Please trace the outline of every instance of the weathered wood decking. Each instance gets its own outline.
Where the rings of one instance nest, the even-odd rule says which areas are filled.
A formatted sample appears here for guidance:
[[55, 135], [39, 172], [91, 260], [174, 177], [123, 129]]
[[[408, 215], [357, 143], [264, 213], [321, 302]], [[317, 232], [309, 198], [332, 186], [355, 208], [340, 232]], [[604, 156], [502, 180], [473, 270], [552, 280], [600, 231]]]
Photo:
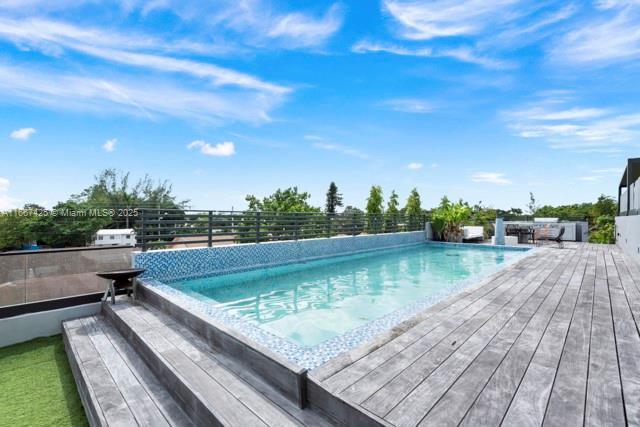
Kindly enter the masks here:
[[566, 426], [640, 425], [640, 338], [638, 327], [640, 316], [640, 268], [613, 246], [569, 243], [565, 249], [543, 248], [481, 284], [444, 301], [372, 342], [334, 359], [310, 373], [310, 379], [351, 406], [378, 417], [380, 422], [396, 426], [435, 425], [512, 425], [525, 426], [558, 425]]

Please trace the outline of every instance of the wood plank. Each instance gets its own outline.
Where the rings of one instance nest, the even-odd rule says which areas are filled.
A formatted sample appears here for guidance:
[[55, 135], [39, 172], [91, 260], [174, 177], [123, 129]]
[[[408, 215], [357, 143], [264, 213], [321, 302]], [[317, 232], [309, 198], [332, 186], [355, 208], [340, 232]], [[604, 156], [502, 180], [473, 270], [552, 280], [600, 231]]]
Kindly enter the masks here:
[[[406, 418], [398, 407], [406, 408], [404, 402], [417, 386], [456, 350], [465, 344], [466, 340], [471, 338], [473, 346], [477, 345], [478, 338], [473, 338], [473, 334], [488, 322], [491, 328], [496, 325], [496, 321], [491, 321], [494, 316], [504, 310], [508, 310], [519, 307], [538, 287], [542, 283], [546, 282], [550, 285], [556, 282], [554, 278], [560, 271], [556, 263], [548, 263], [543, 271], [539, 271], [531, 277], [529, 281], [520, 281], [512, 286], [509, 291], [492, 301], [488, 307], [476, 315], [447, 339], [447, 342], [442, 342], [428, 352], [423, 354], [419, 359], [376, 393], [364, 403], [365, 407], [380, 416], [390, 415], [389, 419], [408, 419], [414, 413], [407, 413]], [[499, 321], [508, 320], [499, 315]], [[450, 345], [453, 341], [456, 345]], [[404, 405], [399, 405], [401, 401]], [[394, 411], [393, 415], [389, 411]], [[480, 338], [484, 337], [484, 333]]]
[[[516, 392], [521, 380], [525, 374], [530, 361], [533, 356], [551, 316], [555, 309], [556, 302], [552, 299], [548, 299], [535, 314], [525, 329], [509, 351], [463, 419], [461, 425], [470, 426], [489, 425], [499, 425], [508, 409], [511, 401]], [[595, 280], [595, 265], [591, 276], [591, 280]]]
[[162, 336], [174, 345], [213, 379], [223, 387], [239, 401], [241, 402], [268, 425], [279, 426], [296, 426], [301, 425], [280, 408], [253, 389], [250, 385], [223, 366], [218, 361], [203, 345], [197, 347], [194, 343], [201, 340], [192, 335], [190, 341], [166, 324], [154, 313], [140, 306], [133, 306], [132, 309], [143, 319], [153, 326], [155, 325]]
[[[403, 350], [425, 335], [442, 321], [467, 307], [516, 275], [520, 274], [521, 269], [525, 269], [524, 265], [538, 265], [542, 260], [542, 256], [525, 258], [530, 264], [524, 264], [523, 260], [484, 280], [477, 285], [436, 304], [403, 324], [403, 329], [392, 331], [377, 338], [377, 343], [365, 345], [335, 358], [311, 372], [314, 379], [324, 381], [324, 385], [333, 390], [341, 391], [345, 388], [344, 384], [352, 384], [374, 368]], [[335, 385], [336, 377], [348, 375], [352, 378]], [[526, 267], [529, 271], [532, 267]]]
[[122, 305], [118, 310], [118, 314], [124, 318], [128, 324], [135, 328], [145, 342], [163, 359], [165, 363], [172, 368], [177, 376], [188, 388], [192, 394], [206, 405], [208, 409], [222, 424], [242, 426], [246, 425], [267, 426], [264, 422], [231, 394], [163, 336], [161, 332], [157, 331], [135, 313], [130, 306]]
[[[418, 424], [465, 369], [503, 328], [519, 309], [529, 305], [536, 307], [551, 290], [556, 290], [550, 295], [558, 295], [557, 302], [563, 294], [565, 287], [575, 266], [572, 257], [549, 276], [552, 280], [546, 280], [541, 284], [534, 281], [528, 294], [520, 295], [518, 302], [503, 308], [468, 341], [455, 353], [437, 368], [397, 406], [385, 418], [397, 426], [405, 426]], [[536, 294], [541, 300], [536, 299]]]
[[[505, 356], [540, 307], [547, 298], [551, 290], [546, 293], [537, 291], [535, 297], [524, 307], [518, 311], [499, 333], [478, 356], [469, 367], [455, 382], [421, 421], [421, 425], [458, 425], [478, 395], [482, 390]], [[553, 288], [564, 287], [570, 278], [568, 267]], [[539, 290], [543, 289], [542, 285]]]
[[581, 263], [573, 267], [573, 273], [562, 298], [545, 329], [540, 341], [503, 421], [507, 425], [519, 424], [529, 426], [540, 426], [543, 422], [546, 410], [566, 338], [574, 311], [586, 268], [586, 263]]
[[89, 332], [83, 323], [82, 327], [74, 329], [74, 334], [71, 338], [76, 347], [79, 357], [81, 361], [80, 368], [104, 417], [106, 424], [116, 426], [126, 426], [137, 425], [136, 421], [109, 372], [102, 361], [89, 336]]
[[123, 398], [139, 425], [157, 426], [169, 426], [169, 424], [145, 390], [103, 332], [96, 324], [104, 319], [92, 316], [83, 319], [82, 322], [101, 359], [112, 377], [118, 391], [121, 393]]
[[123, 360], [129, 367], [140, 382], [155, 404], [172, 426], [183, 426], [192, 425], [192, 423], [165, 387], [160, 382], [134, 349], [128, 344], [124, 338], [109, 322], [105, 321], [98, 324], [98, 325], [108, 338], [119, 353]]
[[364, 358], [368, 357], [385, 347], [397, 347], [399, 351], [418, 338], [404, 336], [417, 328], [418, 330], [428, 324], [425, 320], [457, 303], [462, 307], [466, 306], [490, 290], [486, 284], [491, 283], [499, 284], [502, 277], [508, 274], [513, 274], [514, 265], [486, 279], [481, 283], [439, 302], [413, 317], [405, 321], [388, 331], [382, 333], [373, 340], [363, 344], [349, 351], [336, 356], [324, 364], [310, 371], [310, 375], [317, 381], [321, 382], [341, 371]]
[[621, 384], [618, 366], [611, 308], [603, 252], [599, 250], [596, 263], [596, 277], [590, 354], [585, 415], [585, 426], [624, 425], [625, 421]]
[[328, 427], [332, 425], [329, 421], [313, 411], [301, 409], [291, 400], [286, 397], [271, 385], [239, 363], [223, 353], [215, 352], [197, 335], [188, 328], [153, 307], [145, 306], [145, 309], [156, 315], [156, 317], [149, 316], [144, 320], [149, 320], [149, 323], [160, 324], [169, 327], [184, 340], [190, 343], [201, 351], [210, 354], [219, 363], [224, 366], [262, 395], [274, 404], [278, 406], [305, 425], [324, 426]]
[[640, 337], [637, 325], [632, 313], [627, 296], [622, 285], [622, 280], [611, 253], [608, 253], [605, 258], [611, 303], [620, 375], [624, 400], [626, 421], [631, 425], [640, 425]]
[[593, 302], [595, 279], [595, 266], [588, 272], [585, 268], [585, 274], [593, 274], [593, 279], [589, 278], [584, 279], [578, 295], [578, 299], [556, 375], [543, 424], [551, 426], [582, 425], [584, 417], [584, 407], [587, 383]]
[[[441, 344], [440, 351], [448, 352], [460, 346], [471, 333], [480, 326], [483, 320], [489, 317], [499, 309], [502, 303], [506, 303], [514, 294], [521, 290], [524, 284], [514, 285], [518, 283], [517, 278], [505, 283], [478, 300], [468, 307], [445, 321], [422, 338], [397, 355], [373, 370], [360, 380], [346, 389], [341, 395], [354, 402], [361, 403], [383, 388], [417, 360], [436, 346]], [[538, 276], [540, 271], [535, 269], [530, 271], [524, 269], [522, 273], [527, 278]], [[470, 319], [479, 314], [481, 316], [469, 323]], [[546, 263], [547, 268], [551, 268], [553, 261]], [[373, 402], [370, 407], [376, 407], [379, 402]], [[449, 348], [450, 344], [455, 341], [456, 345]], [[387, 404], [392, 403], [387, 399]], [[384, 407], [380, 406], [379, 410]]]

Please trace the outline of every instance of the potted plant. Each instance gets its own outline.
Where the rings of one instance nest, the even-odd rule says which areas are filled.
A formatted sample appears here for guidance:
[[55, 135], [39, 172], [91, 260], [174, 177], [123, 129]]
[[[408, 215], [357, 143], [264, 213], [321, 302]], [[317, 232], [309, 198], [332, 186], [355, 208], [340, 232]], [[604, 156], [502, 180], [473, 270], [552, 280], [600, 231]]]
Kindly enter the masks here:
[[455, 203], [451, 202], [444, 196], [440, 205], [433, 211], [433, 223], [438, 225], [438, 227], [442, 229], [441, 233], [444, 240], [450, 242], [462, 242], [463, 236], [463, 224], [470, 219], [472, 211], [468, 205], [461, 200]]

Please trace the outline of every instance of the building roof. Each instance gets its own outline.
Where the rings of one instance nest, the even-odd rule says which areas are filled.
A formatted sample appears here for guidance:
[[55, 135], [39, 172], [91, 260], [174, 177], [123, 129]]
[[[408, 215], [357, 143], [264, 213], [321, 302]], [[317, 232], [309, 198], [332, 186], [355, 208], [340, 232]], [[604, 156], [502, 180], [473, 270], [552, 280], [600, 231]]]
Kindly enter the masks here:
[[135, 230], [130, 228], [128, 229], [104, 229], [98, 230], [96, 234], [99, 235], [120, 235], [135, 234]]
[[627, 160], [627, 165], [622, 176], [619, 188], [626, 188], [628, 183], [632, 183], [640, 178], [640, 158], [631, 158]]

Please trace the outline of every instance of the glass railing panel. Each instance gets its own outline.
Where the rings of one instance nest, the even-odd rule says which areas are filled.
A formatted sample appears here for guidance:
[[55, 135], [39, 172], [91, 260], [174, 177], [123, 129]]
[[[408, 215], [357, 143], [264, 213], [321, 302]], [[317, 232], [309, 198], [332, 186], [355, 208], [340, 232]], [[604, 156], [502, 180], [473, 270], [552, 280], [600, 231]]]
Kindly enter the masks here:
[[27, 255], [25, 284], [26, 292], [25, 302], [33, 302], [60, 298], [104, 291], [106, 285], [105, 280], [97, 277], [95, 272], [99, 271], [130, 268], [131, 263], [130, 258], [132, 248], [111, 248], [109, 249], [49, 252], [32, 253]]
[[24, 303], [26, 300], [26, 288], [25, 284], [26, 264], [26, 256], [16, 255], [2, 255], [0, 258], [0, 307]]

